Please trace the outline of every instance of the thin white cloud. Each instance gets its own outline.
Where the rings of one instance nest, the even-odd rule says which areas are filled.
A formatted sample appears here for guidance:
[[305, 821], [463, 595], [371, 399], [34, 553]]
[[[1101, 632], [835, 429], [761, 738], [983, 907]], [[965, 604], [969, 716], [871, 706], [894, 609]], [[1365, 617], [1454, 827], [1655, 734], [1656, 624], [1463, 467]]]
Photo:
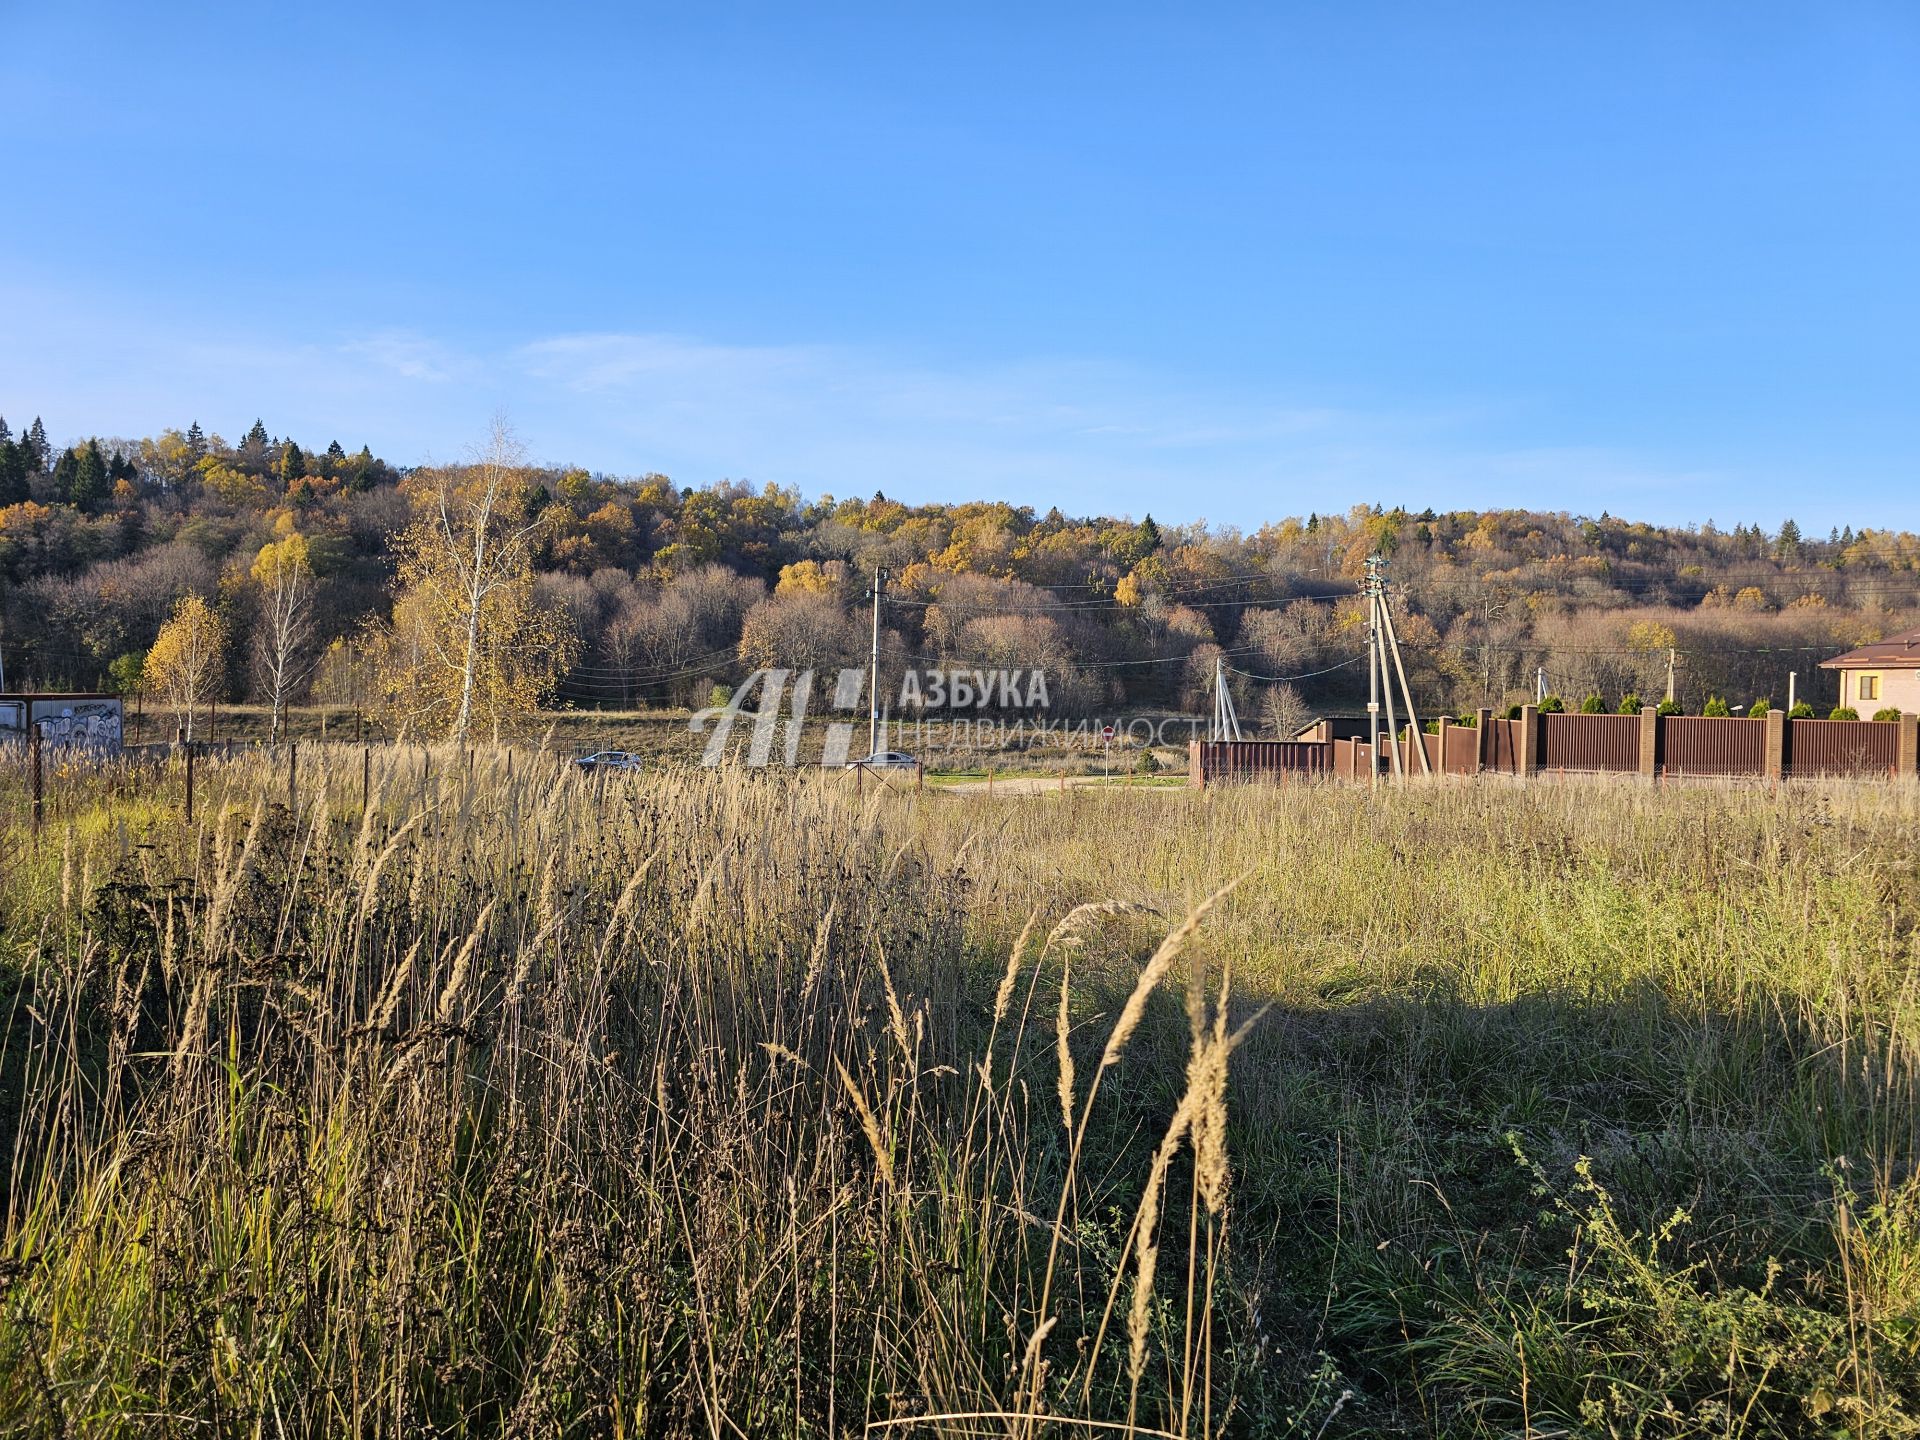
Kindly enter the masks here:
[[[1746, 513], [1757, 489], [1789, 485], [1791, 477], [1713, 471], [1590, 446], [1499, 443], [1524, 427], [1511, 414], [1330, 406], [1320, 397], [1191, 385], [1177, 377], [1108, 362], [1042, 357], [997, 364], [936, 364], [849, 346], [725, 343], [698, 337], [640, 333], [570, 333], [488, 348], [402, 328], [288, 342], [172, 317], [143, 323], [136, 307], [116, 308], [110, 328], [88, 322], [84, 302], [0, 287], [0, 413], [44, 414], [55, 435], [148, 433], [193, 419], [235, 434], [259, 414], [275, 432], [370, 445], [398, 463], [462, 452], [503, 407], [538, 456], [615, 473], [666, 472], [685, 485], [729, 478], [793, 485], [810, 494], [893, 494], [912, 499], [998, 498], [1076, 513], [1152, 514], [1173, 522], [1206, 514], [1235, 525], [1371, 501], [1437, 509], [1503, 506], [1613, 512], [1676, 521]], [[71, 336], [111, 328], [113, 346], [74, 345]], [[1878, 522], [1915, 523], [1913, 512], [1884, 504]]]

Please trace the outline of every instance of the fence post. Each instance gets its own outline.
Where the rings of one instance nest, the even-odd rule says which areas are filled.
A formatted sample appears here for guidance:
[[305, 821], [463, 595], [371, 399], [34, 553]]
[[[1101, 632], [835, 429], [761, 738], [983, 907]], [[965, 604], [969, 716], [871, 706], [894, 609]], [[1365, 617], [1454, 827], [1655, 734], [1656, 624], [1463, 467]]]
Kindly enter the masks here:
[[188, 742], [185, 746], [185, 777], [184, 822], [190, 826], [193, 822], [195, 767], [195, 754], [197, 746], [194, 742]]
[[1785, 774], [1787, 717], [1784, 709], [1770, 708], [1763, 718], [1766, 728], [1763, 767], [1765, 778], [1777, 783]]
[[1478, 707], [1475, 712], [1476, 737], [1474, 763], [1473, 769], [1476, 774], [1485, 770], [1489, 757], [1489, 750], [1491, 743], [1491, 724], [1494, 713], [1490, 707]]
[[290, 813], [297, 813], [297, 742], [289, 740], [288, 745], [289, 768], [288, 773], [288, 808]]
[[370, 797], [370, 777], [371, 745], [366, 743], [363, 747], [362, 787], [362, 804], [361, 811], [363, 822], [367, 814]]
[[1517, 742], [1516, 766], [1518, 774], [1523, 778], [1531, 778], [1538, 768], [1540, 749], [1540, 715], [1536, 705], [1523, 705], [1521, 711], [1520, 725]]
[[1657, 772], [1661, 718], [1656, 707], [1643, 705], [1640, 712], [1640, 721], [1638, 739], [1638, 772], [1644, 778], [1652, 780]]
[[1910, 713], [1902, 713], [1899, 722], [1896, 774], [1898, 778], [1912, 780], [1920, 776], [1920, 717]]
[[1456, 728], [1449, 717], [1443, 715], [1438, 718], [1438, 739], [1436, 748], [1438, 752], [1438, 774], [1443, 777], [1449, 773], [1448, 762], [1449, 744], [1452, 730]]
[[1189, 740], [1189, 784], [1191, 788], [1202, 789], [1205, 784], [1205, 774], [1201, 751], [1201, 742], [1195, 738]]
[[31, 827], [35, 837], [39, 834], [43, 821], [44, 791], [42, 749], [42, 734], [38, 724], [30, 721], [28, 734], [31, 775]]

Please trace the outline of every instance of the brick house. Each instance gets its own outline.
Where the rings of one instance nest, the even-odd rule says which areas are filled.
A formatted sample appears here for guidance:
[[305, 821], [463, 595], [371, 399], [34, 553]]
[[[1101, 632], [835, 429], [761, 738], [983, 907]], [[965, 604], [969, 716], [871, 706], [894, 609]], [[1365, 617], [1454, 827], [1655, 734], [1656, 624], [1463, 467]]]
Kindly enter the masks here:
[[1864, 719], [1889, 706], [1909, 714], [1920, 713], [1920, 627], [1874, 642], [1820, 663], [1820, 668], [1839, 672], [1840, 688], [1839, 705], [1853, 707]]

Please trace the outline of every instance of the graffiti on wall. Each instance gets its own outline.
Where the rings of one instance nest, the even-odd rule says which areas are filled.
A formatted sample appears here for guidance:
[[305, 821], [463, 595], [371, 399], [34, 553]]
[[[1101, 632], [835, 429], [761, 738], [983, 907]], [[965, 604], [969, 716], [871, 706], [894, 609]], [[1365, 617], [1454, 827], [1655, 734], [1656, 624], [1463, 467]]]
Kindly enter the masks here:
[[[99, 751], [118, 752], [122, 745], [122, 704], [117, 698], [30, 701], [31, 723], [40, 731], [43, 745], [56, 748], [75, 747]], [[25, 728], [22, 703], [12, 702], [0, 706], [0, 735], [24, 736]]]

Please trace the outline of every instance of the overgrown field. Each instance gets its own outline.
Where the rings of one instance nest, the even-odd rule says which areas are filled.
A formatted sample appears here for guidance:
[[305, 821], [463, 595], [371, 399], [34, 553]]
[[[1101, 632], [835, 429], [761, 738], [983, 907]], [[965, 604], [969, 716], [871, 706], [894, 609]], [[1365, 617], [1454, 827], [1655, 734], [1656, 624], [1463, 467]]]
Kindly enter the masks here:
[[263, 757], [204, 769], [193, 828], [179, 822], [177, 774], [64, 775], [46, 832], [29, 838], [18, 774], [0, 775], [0, 1199], [0, 1432], [33, 1434], [838, 1436], [1897, 1435], [1920, 1432], [1920, 1190], [1915, 1189], [1917, 797], [1883, 787], [1748, 791], [1579, 785], [1099, 791], [989, 798], [730, 772], [583, 781], [533, 754], [383, 755], [363, 819], [358, 752], [303, 748], [298, 792]]

